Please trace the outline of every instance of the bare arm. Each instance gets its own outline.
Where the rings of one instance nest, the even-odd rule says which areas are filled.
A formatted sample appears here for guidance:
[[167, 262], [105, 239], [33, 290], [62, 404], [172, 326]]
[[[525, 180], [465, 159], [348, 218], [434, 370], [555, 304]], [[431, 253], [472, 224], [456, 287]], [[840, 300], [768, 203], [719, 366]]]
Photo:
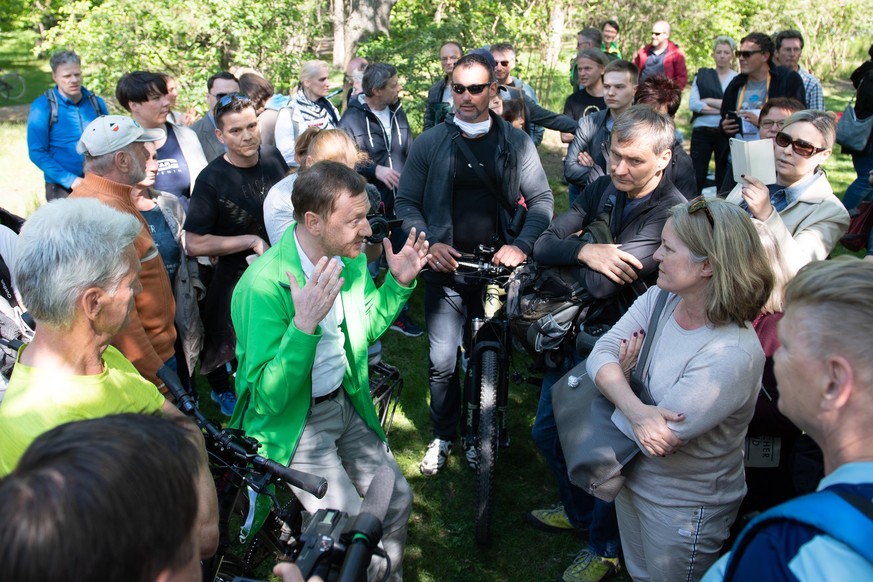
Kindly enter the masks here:
[[242, 252], [249, 250], [259, 255], [263, 254], [269, 247], [268, 243], [256, 235], [223, 236], [206, 234], [197, 234], [190, 232], [186, 232], [185, 242], [188, 254], [192, 256], [222, 256]]

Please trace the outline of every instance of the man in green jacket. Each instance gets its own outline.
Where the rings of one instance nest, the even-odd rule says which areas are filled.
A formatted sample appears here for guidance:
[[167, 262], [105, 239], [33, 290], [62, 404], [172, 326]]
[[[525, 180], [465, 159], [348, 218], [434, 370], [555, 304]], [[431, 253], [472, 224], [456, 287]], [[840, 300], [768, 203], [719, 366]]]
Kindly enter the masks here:
[[392, 564], [391, 580], [402, 580], [402, 560], [413, 495], [386, 443], [370, 397], [366, 347], [388, 329], [414, 288], [417, 274], [430, 257], [424, 233], [411, 232], [403, 248], [396, 255], [389, 244], [384, 245], [389, 272], [382, 286], [377, 288], [368, 274], [361, 246], [372, 233], [367, 218], [369, 203], [364, 180], [355, 172], [339, 163], [326, 161], [315, 164], [297, 179], [292, 197], [296, 222], [288, 228], [279, 243], [268, 250], [248, 268], [235, 289], [230, 310], [237, 336], [237, 405], [230, 423], [262, 442], [264, 455], [291, 467], [327, 478], [328, 494], [320, 500], [305, 492], [294, 490], [309, 512], [326, 507], [357, 514], [376, 470], [383, 465], [393, 468], [396, 479], [385, 521], [382, 542]]

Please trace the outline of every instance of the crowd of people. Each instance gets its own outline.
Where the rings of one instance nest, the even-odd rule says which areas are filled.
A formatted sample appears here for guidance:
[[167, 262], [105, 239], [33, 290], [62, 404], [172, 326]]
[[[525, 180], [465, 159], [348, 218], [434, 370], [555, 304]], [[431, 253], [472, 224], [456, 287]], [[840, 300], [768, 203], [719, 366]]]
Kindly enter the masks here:
[[[478, 451], [462, 423], [468, 321], [482, 315], [481, 287], [454, 278], [459, 259], [483, 246], [495, 248], [493, 263], [512, 269], [527, 261], [564, 269], [586, 290], [606, 331], [590, 352], [567, 350], [545, 372], [531, 435], [555, 477], [557, 505], [528, 512], [530, 526], [558, 534], [583, 534], [588, 540], [559, 580], [596, 582], [625, 567], [633, 580], [836, 580], [873, 577], [873, 559], [854, 534], [873, 529], [873, 432], [873, 370], [866, 355], [873, 318], [873, 243], [865, 259], [828, 260], [850, 223], [850, 211], [873, 194], [873, 141], [852, 154], [859, 178], [840, 201], [823, 169], [835, 146], [836, 118], [825, 110], [820, 82], [800, 65], [805, 39], [794, 30], [713, 39], [714, 68], [701, 68], [690, 80], [690, 157], [674, 121], [690, 74], [667, 21], [654, 22], [650, 42], [624, 61], [617, 21], [580, 31], [569, 78], [574, 88], [561, 114], [541, 107], [533, 87], [517, 76], [514, 45], [502, 42], [468, 51], [454, 40], [437, 50], [443, 74], [426, 94], [424, 132], [414, 137], [401, 102], [402, 83], [394, 66], [357, 57], [348, 62], [344, 89], [333, 92], [327, 62], [303, 62], [296, 91], [282, 96], [256, 71], [218, 71], [206, 81], [207, 115], [195, 121], [175, 109], [175, 78], [163, 72], [133, 71], [120, 76], [114, 97], [128, 115], [110, 115], [105, 101], [83, 87], [80, 59], [70, 50], [50, 59], [55, 86], [33, 102], [27, 132], [31, 160], [44, 172], [47, 203], [21, 224], [5, 220], [0, 232], [2, 338], [29, 342], [5, 346], [4, 392], [0, 394], [0, 535], [0, 579], [61, 580], [59, 546], [89, 555], [74, 579], [112, 571], [108, 579], [193, 580], [218, 543], [217, 504], [201, 434], [177, 411], [157, 370], [171, 370], [192, 391], [197, 368], [231, 427], [246, 430], [274, 461], [328, 479], [327, 497], [294, 490], [308, 512], [328, 507], [356, 514], [378, 468], [388, 466], [395, 474], [381, 541], [393, 567], [371, 566], [371, 579], [401, 580], [413, 495], [375, 413], [368, 385], [368, 351], [389, 328], [413, 338], [424, 334], [406, 304], [421, 283], [427, 338], [431, 433], [418, 468], [425, 477], [439, 476], [458, 442], [466, 465], [478, 469]], [[572, 481], [558, 434], [551, 387], [587, 357], [587, 372], [615, 409], [612, 421], [641, 451], [614, 503], [597, 498]], [[554, 197], [537, 149], [547, 128], [569, 145], [562, 173], [569, 187], [570, 210], [554, 217]], [[775, 182], [744, 174], [733, 179], [730, 140], [772, 140]], [[644, 380], [655, 404], [645, 404], [629, 382], [654, 312], [658, 323]], [[853, 73], [858, 117], [873, 115], [873, 59]], [[791, 499], [819, 489], [813, 498], [829, 509], [797, 517]], [[597, 220], [607, 223], [612, 243], [597, 243], [580, 235]], [[381, 243], [371, 242], [373, 214], [386, 218], [393, 229]], [[59, 539], [70, 535], [96, 542], [85, 551]], [[107, 527], [80, 537], [77, 527], [105, 522]], [[287, 580], [299, 580], [299, 573], [284, 565], [276, 571]], [[104, 502], [93, 491], [123, 491]]]

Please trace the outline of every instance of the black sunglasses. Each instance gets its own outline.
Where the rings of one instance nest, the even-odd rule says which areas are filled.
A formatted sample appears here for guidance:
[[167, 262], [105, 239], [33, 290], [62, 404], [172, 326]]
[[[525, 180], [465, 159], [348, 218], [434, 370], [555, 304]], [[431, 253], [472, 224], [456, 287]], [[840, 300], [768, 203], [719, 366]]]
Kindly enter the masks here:
[[808, 158], [815, 154], [822, 152], [829, 148], [819, 148], [803, 140], [792, 140], [791, 136], [783, 132], [778, 132], [775, 138], [775, 142], [779, 147], [787, 148], [789, 145], [793, 147], [794, 152], [803, 157]]
[[451, 87], [453, 92], [459, 95], [463, 95], [465, 91], [469, 91], [470, 95], [477, 95], [482, 93], [485, 89], [489, 87], [492, 83], [465, 85], [458, 83], [453, 83]]
[[688, 208], [688, 214], [691, 216], [702, 209], [713, 230], [715, 226], [715, 222], [710, 210], [708, 207], [708, 202], [706, 198], [702, 196], [699, 196], [690, 201]]
[[504, 67], [508, 67], [510, 63], [508, 60], [504, 60], [502, 61], [495, 61], [496, 66], [497, 65], [500, 65]]
[[650, 34], [653, 36], [659, 36], [667, 33], [663, 32], [656, 32], [654, 31]]
[[751, 57], [752, 55], [761, 53], [765, 52], [762, 50], [737, 50], [735, 54], [737, 57], [747, 59]]

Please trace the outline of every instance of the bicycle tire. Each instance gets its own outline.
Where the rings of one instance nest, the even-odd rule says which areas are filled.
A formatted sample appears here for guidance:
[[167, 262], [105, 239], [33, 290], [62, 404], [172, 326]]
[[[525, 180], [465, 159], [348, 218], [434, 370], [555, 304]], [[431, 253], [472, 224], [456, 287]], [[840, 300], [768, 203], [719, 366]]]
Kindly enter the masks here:
[[4, 95], [7, 100], [16, 100], [24, 96], [26, 86], [24, 78], [20, 75], [16, 73], [7, 73], [0, 77], [4, 85]]
[[492, 494], [498, 444], [497, 409], [497, 391], [499, 379], [498, 364], [498, 354], [492, 350], [485, 350], [481, 355], [479, 382], [479, 421], [478, 430], [479, 440], [478, 444], [479, 462], [477, 473], [475, 519], [475, 539], [478, 544], [487, 544], [491, 539], [490, 525], [493, 503]]

